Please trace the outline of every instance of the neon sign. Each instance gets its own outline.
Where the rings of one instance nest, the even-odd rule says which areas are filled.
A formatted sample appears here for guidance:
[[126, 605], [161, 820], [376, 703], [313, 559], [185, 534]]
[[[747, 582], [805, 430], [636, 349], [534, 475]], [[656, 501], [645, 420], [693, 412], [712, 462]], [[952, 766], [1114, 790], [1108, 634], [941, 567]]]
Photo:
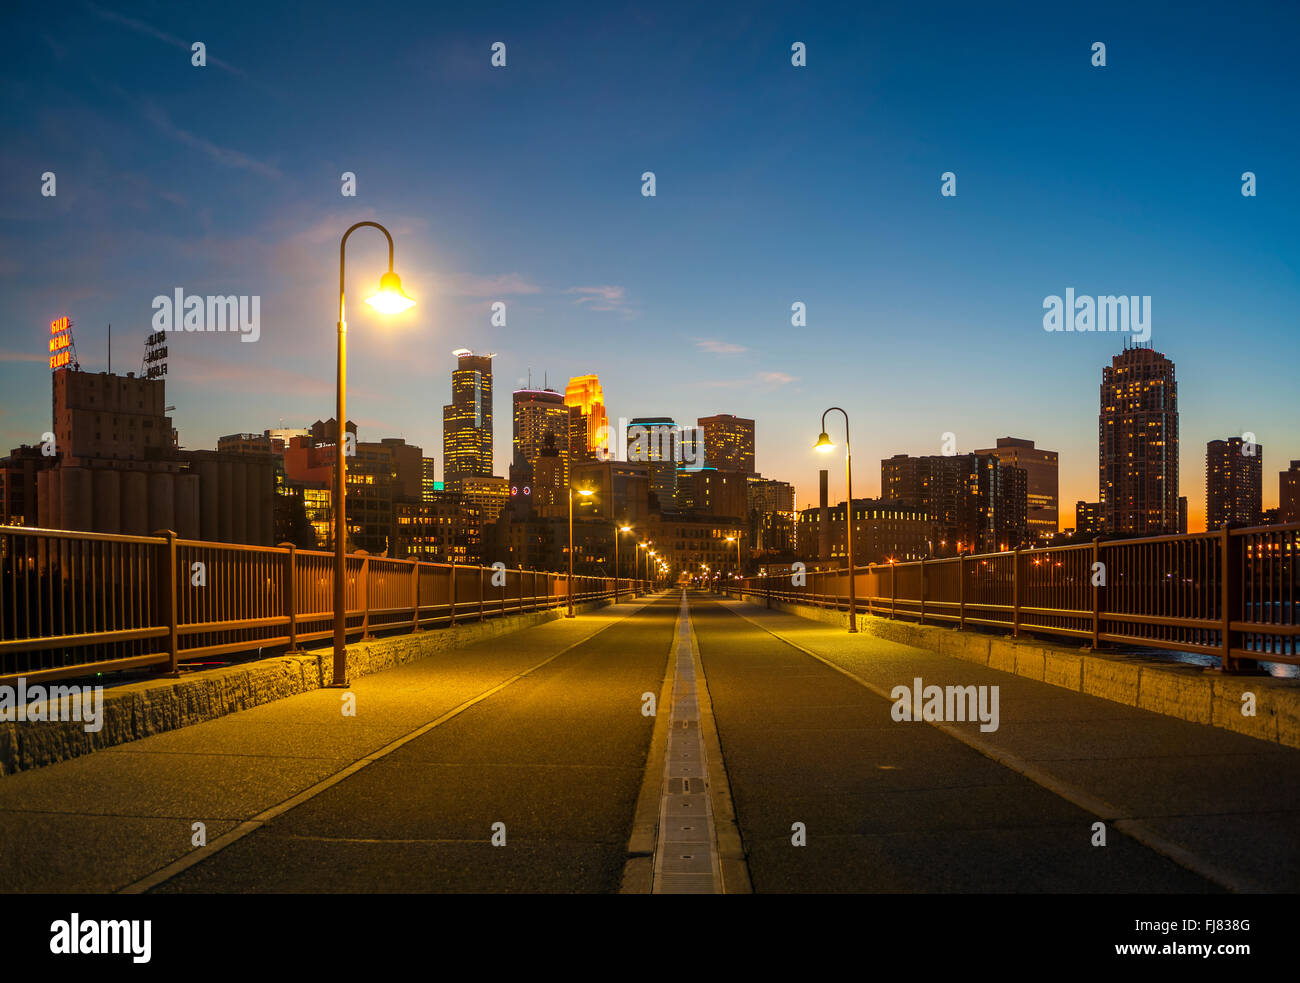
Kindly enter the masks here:
[[71, 320], [66, 316], [50, 321], [49, 360], [49, 368], [53, 370], [70, 364], [72, 355], [71, 346]]

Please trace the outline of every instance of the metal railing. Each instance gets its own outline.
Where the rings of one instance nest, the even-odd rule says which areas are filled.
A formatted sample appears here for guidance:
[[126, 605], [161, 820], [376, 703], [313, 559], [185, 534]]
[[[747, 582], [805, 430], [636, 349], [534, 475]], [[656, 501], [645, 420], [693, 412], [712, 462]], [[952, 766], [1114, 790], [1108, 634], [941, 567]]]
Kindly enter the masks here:
[[[1226, 671], [1257, 661], [1300, 664], [1300, 617], [1300, 523], [1215, 531], [1207, 533], [1109, 541], [876, 565], [854, 569], [858, 612], [937, 625], [1003, 627], [1013, 632], [1068, 636], [1088, 641], [1093, 648], [1108, 642], [1212, 655]], [[843, 569], [748, 578], [725, 585], [728, 592], [847, 610], [848, 570]]]
[[[332, 637], [333, 553], [285, 547], [258, 547], [179, 539], [174, 533], [140, 537], [0, 526], [0, 684], [22, 675], [32, 681], [148, 667], [175, 674], [179, 664], [280, 646], [294, 652], [304, 643]], [[391, 559], [358, 553], [347, 556], [345, 588], [347, 635], [365, 639], [377, 632], [416, 631], [502, 615], [546, 610], [567, 604], [567, 578], [561, 573]], [[614, 597], [615, 578], [574, 576], [574, 603]], [[647, 582], [619, 577], [619, 594], [645, 593]]]

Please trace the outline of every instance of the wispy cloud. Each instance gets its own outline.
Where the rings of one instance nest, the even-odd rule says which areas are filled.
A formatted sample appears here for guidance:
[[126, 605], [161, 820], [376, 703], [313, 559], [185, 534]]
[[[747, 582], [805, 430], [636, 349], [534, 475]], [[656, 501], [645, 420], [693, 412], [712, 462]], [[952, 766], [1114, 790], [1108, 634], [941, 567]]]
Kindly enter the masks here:
[[165, 111], [153, 104], [149, 104], [144, 107], [144, 116], [167, 135], [177, 141], [200, 151], [222, 166], [246, 170], [276, 179], [282, 177], [281, 173], [276, 167], [258, 160], [240, 151], [220, 146], [175, 125]]
[[703, 351], [718, 354], [736, 354], [743, 353], [749, 350], [746, 346], [714, 339], [697, 339], [695, 341], [697, 348]]
[[440, 285], [443, 293], [450, 296], [459, 296], [481, 298], [493, 298], [501, 296], [535, 294], [540, 293], [542, 288], [518, 272], [486, 276], [467, 273], [449, 273], [440, 277]]
[[[151, 37], [173, 46], [188, 51], [192, 50], [192, 41], [188, 42], [166, 33], [146, 23], [98, 6], [93, 3], [86, 3], [89, 10], [103, 20], [118, 24], [143, 35]], [[210, 54], [205, 54], [207, 65], [217, 67], [239, 78], [247, 78], [244, 71]]]
[[568, 294], [578, 294], [574, 304], [585, 305], [589, 310], [602, 311], [618, 311], [630, 317], [636, 312], [627, 306], [625, 287], [613, 285], [604, 285], [600, 286], [578, 286], [567, 288], [564, 292]]
[[42, 354], [27, 352], [0, 351], [0, 363], [7, 362], [31, 362], [42, 363], [47, 361], [47, 357]]
[[742, 388], [769, 390], [798, 382], [798, 378], [787, 373], [778, 371], [763, 371], [752, 376], [734, 379], [707, 380], [700, 383], [701, 386], [716, 388]]

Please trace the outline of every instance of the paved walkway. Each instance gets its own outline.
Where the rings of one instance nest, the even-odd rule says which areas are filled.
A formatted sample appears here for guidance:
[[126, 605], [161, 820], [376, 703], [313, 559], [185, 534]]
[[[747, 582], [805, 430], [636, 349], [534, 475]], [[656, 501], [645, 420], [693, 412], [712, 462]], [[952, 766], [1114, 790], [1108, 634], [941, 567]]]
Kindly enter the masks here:
[[[790, 778], [812, 775], [845, 794], [816, 797], [829, 811], [824, 834], [875, 836], [880, 850], [888, 836], [930, 835], [916, 848], [934, 850], [933, 880], [912, 878], [928, 868], [923, 859], [904, 865], [884, 890], [947, 889], [962, 881], [972, 890], [1143, 890], [1147, 872], [1129, 846], [1136, 841], [1192, 870], [1207, 889], [1293, 892], [1300, 888], [1300, 751], [1111, 702], [930, 652], [749, 604], [729, 601], [697, 607], [701, 649], [757, 891], [768, 889], [755, 866], [766, 838], [789, 838], [790, 811], [800, 786], [761, 776], [762, 811], [751, 808], [751, 828], [745, 830], [745, 797], [737, 773], [743, 759], [774, 760]], [[890, 693], [920, 677], [925, 685], [999, 687], [998, 730], [984, 733], [978, 723], [894, 722]], [[1044, 859], [1057, 852], [1082, 851], [1081, 867], [1055, 869]], [[1089, 828], [1100, 818], [1110, 830], [1106, 849], [1090, 847]], [[1170, 890], [1196, 890], [1197, 881], [1172, 875], [1162, 882]], [[762, 707], [762, 720], [746, 729], [741, 717]], [[966, 760], [947, 757], [960, 742]], [[753, 710], [738, 712], [721, 693]]]
[[[128, 888], [223, 890], [616, 890], [653, 721], [640, 715], [640, 694], [662, 685], [678, 598], [671, 596], [646, 606], [644, 600], [552, 622], [355, 680], [356, 716], [343, 716], [340, 689], [315, 691], [59, 764], [0, 778], [0, 891], [110, 892]], [[516, 878], [447, 870], [409, 841], [462, 840], [489, 844], [494, 821], [505, 821], [510, 851], [497, 851], [520, 862]], [[567, 829], [568, 856], [525, 862], [540, 817], [552, 837]], [[606, 858], [594, 872], [581, 846], [594, 842]], [[207, 848], [194, 849], [192, 823], [206, 823]], [[621, 771], [614, 785], [598, 779], [610, 767]], [[393, 853], [375, 847], [384, 837], [396, 840]], [[403, 738], [410, 741], [380, 759], [376, 755]], [[465, 851], [452, 849], [448, 861], [454, 869]], [[350, 837], [352, 850], [337, 848]]]

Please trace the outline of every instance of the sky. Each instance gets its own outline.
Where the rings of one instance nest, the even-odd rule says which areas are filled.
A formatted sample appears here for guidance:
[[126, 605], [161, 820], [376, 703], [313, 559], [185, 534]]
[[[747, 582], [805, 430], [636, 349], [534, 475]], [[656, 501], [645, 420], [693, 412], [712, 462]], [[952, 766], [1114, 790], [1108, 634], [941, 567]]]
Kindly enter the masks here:
[[[0, 36], [0, 451], [38, 441], [50, 425], [49, 321], [69, 315], [82, 370], [104, 370], [111, 323], [114, 371], [138, 370], [159, 294], [259, 296], [261, 337], [191, 332], [170, 337], [167, 398], [183, 447], [213, 447], [218, 435], [304, 425], [334, 415], [338, 238], [353, 221], [381, 221], [394, 233], [397, 271], [417, 306], [396, 318], [374, 314], [362, 303], [387, 267], [383, 235], [364, 228], [347, 245], [349, 415], [365, 441], [400, 435], [442, 461], [441, 418], [458, 347], [495, 353], [496, 473], [510, 463], [510, 390], [597, 372], [611, 418], [666, 415], [684, 423], [722, 411], [756, 419], [758, 469], [795, 485], [799, 507], [813, 503], [824, 458], [812, 451], [825, 407], [841, 405], [851, 417], [856, 495], [878, 494], [881, 457], [940, 453], [945, 433], [962, 453], [1017, 435], [1060, 453], [1062, 526], [1073, 526], [1073, 502], [1097, 499], [1097, 418], [1101, 369], [1124, 346], [1125, 334], [1044, 331], [1044, 298], [1065, 294], [1150, 296], [1153, 346], [1176, 362], [1181, 429], [1180, 492], [1188, 496], [1192, 531], [1204, 527], [1205, 442], [1252, 432], [1263, 448], [1265, 508], [1277, 504], [1277, 472], [1300, 455], [1300, 175], [1296, 106], [1300, 7], [1100, 4], [596, 4], [387, 4], [381, 16], [353, 4], [192, 3], [102, 3], [8, 8]], [[843, 498], [842, 469], [830, 463], [832, 498]], [[343, 172], [356, 174], [356, 196], [341, 195]], [[956, 196], [940, 195], [943, 172], [955, 174]], [[806, 326], [791, 325], [793, 303], [806, 305]], [[492, 325], [492, 303], [505, 303], [506, 325]], [[1245, 171], [1255, 173], [1256, 196], [1241, 194]], [[205, 44], [206, 66], [192, 65], [194, 42]], [[505, 44], [505, 67], [491, 65], [495, 42]], [[655, 196], [642, 195], [644, 172], [655, 173]], [[1096, 41], [1106, 44], [1104, 68], [1092, 65]], [[46, 171], [55, 174], [55, 196], [41, 194]], [[794, 43], [805, 45], [806, 65], [792, 65]]]

